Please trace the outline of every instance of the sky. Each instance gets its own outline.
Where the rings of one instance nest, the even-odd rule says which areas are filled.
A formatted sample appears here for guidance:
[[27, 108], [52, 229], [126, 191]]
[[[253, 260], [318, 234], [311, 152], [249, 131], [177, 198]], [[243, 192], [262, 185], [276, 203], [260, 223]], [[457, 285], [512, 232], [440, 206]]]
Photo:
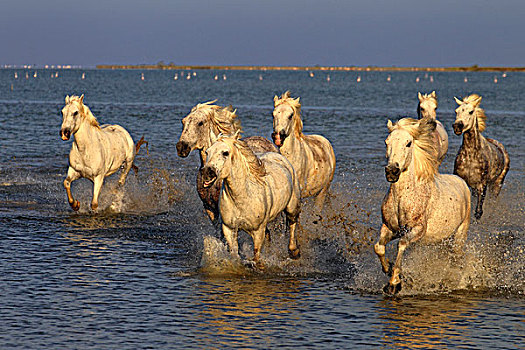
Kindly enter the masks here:
[[217, 0], [213, 1], [195, 0], [1, 0], [0, 5], [0, 64], [67, 64], [89, 66], [100, 64], [136, 64], [164, 62], [168, 63], [202, 65], [240, 65], [407, 66], [525, 66], [525, 0], [390, 0], [386, 1], [284, 0]]

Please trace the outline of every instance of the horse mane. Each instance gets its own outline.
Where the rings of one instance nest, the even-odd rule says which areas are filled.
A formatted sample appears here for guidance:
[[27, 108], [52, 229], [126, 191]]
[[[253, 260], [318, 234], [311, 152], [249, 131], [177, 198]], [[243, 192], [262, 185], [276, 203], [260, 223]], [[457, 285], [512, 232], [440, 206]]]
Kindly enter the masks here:
[[92, 113], [88, 106], [87, 107], [84, 103], [83, 105], [83, 98], [82, 100], [80, 96], [73, 95], [69, 97], [69, 104], [76, 102], [79, 106], [79, 110], [83, 119], [87, 119], [90, 124], [95, 127], [100, 129], [100, 126], [96, 118]]
[[243, 167], [244, 166], [257, 182], [263, 183], [263, 178], [267, 173], [264, 164], [254, 153], [245, 142], [239, 139], [235, 136], [221, 135], [218, 140], [222, 141], [228, 144], [232, 150], [232, 158], [238, 158]]
[[291, 97], [290, 91], [286, 91], [286, 92], [282, 94], [280, 98], [274, 97], [274, 108], [282, 104], [287, 104], [291, 106], [293, 110], [293, 116], [295, 124], [295, 133], [298, 138], [304, 138], [304, 134], [302, 133], [303, 127], [303, 123], [301, 119], [301, 109], [300, 98], [295, 99]]
[[391, 130], [400, 129], [407, 131], [414, 139], [413, 161], [417, 179], [433, 179], [437, 173], [438, 165], [438, 152], [433, 133], [436, 127], [436, 122], [433, 120], [418, 120], [411, 118], [403, 118], [396, 123]]
[[473, 103], [478, 100], [480, 101], [476, 104], [478, 105], [474, 104], [475, 106], [475, 116], [477, 119], [478, 129], [480, 133], [484, 131], [486, 128], [486, 116], [484, 110], [485, 109], [480, 108], [479, 105], [481, 98], [482, 97], [475, 93], [463, 99], [464, 104], [465, 103]]
[[218, 100], [213, 100], [201, 104], [197, 104], [196, 106], [192, 108], [191, 112], [199, 111], [202, 110], [206, 114], [208, 118], [211, 122], [213, 127], [216, 134], [235, 134], [237, 131], [242, 132], [242, 128], [240, 120], [237, 117], [236, 112], [231, 105], [226, 107], [222, 107], [218, 105], [213, 105]]

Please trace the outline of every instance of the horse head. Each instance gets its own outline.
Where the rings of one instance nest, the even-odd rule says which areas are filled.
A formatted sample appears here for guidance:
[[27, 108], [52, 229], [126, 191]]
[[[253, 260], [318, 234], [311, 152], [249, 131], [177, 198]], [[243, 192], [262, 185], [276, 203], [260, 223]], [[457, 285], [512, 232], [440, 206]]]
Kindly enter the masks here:
[[[202, 178], [204, 187], [210, 187], [215, 181], [224, 179], [230, 174], [232, 167], [232, 160], [234, 149], [233, 143], [225, 141], [228, 137], [220, 135], [218, 140], [211, 145], [206, 151], [206, 161], [202, 169]], [[239, 137], [238, 133], [233, 138]]]
[[183, 130], [176, 146], [179, 157], [187, 157], [191, 151], [196, 149], [201, 150], [207, 149], [217, 138], [220, 133], [233, 133], [241, 129], [240, 122], [236, 117], [235, 111], [231, 106], [223, 107], [213, 104], [216, 100], [196, 105], [187, 116], [182, 119]]
[[418, 91], [418, 98], [419, 102], [417, 111], [418, 113], [418, 119], [425, 118], [429, 118], [436, 119], [436, 110], [438, 106], [437, 99], [435, 91], [431, 91], [433, 92], [429, 94], [422, 94]]
[[463, 99], [463, 101], [455, 97], [454, 98], [459, 107], [455, 110], [456, 114], [456, 119], [453, 125], [454, 132], [456, 135], [460, 135], [465, 132], [476, 127], [480, 132], [484, 131], [485, 127], [485, 115], [483, 110], [479, 107], [482, 97], [476, 94], [473, 94]]
[[401, 174], [407, 170], [414, 160], [416, 171], [416, 177], [432, 177], [437, 171], [437, 149], [433, 140], [432, 134], [436, 127], [436, 121], [428, 119], [418, 120], [410, 118], [404, 118], [395, 124], [389, 120], [387, 124], [390, 133], [385, 141], [386, 147], [386, 155], [388, 162], [385, 168], [385, 174], [387, 181], [394, 183], [398, 181]]
[[71, 96], [67, 95], [65, 99], [66, 104], [62, 110], [63, 121], [61, 126], [60, 135], [62, 140], [66, 141], [70, 139], [71, 135], [75, 134], [78, 130], [80, 126], [82, 118], [85, 113], [83, 102], [84, 95], [78, 96]]
[[300, 135], [302, 132], [302, 122], [300, 116], [300, 111], [301, 105], [298, 98], [294, 99], [290, 97], [290, 92], [288, 91], [280, 97], [274, 96], [273, 126], [272, 138], [276, 146], [281, 147], [288, 136], [294, 131]]

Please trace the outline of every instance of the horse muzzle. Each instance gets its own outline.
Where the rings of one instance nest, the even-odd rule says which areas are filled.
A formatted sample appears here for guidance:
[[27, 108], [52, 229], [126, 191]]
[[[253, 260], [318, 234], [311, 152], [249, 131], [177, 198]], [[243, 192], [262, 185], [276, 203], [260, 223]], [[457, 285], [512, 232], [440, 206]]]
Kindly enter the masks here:
[[191, 151], [191, 148], [188, 143], [187, 143], [183, 141], [179, 141], [178, 143], [177, 141], [176, 147], [178, 156], [184, 158], [188, 156]]
[[273, 142], [274, 142], [276, 146], [281, 147], [283, 144], [287, 136], [284, 130], [281, 130], [279, 133], [275, 132], [274, 132], [271, 134]]
[[453, 123], [453, 129], [455, 134], [460, 136], [463, 130], [464, 126], [463, 122], [459, 121], [461, 122], [457, 122]]
[[401, 173], [401, 171], [399, 167], [395, 165], [387, 165], [385, 168], [385, 176], [388, 182], [393, 183], [397, 182]]
[[71, 135], [71, 131], [68, 129], [63, 129], [60, 131], [60, 135], [63, 141], [66, 141], [70, 139]]
[[201, 172], [203, 182], [203, 186], [206, 188], [211, 186], [217, 179], [217, 172], [213, 168], [209, 166], [206, 166], [200, 170]]

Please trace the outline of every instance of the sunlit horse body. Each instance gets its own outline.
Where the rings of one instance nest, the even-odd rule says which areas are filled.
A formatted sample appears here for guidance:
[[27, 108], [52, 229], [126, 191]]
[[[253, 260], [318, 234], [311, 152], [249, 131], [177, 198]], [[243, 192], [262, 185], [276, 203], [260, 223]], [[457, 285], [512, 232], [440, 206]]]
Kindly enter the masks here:
[[276, 145], [280, 147], [280, 151], [290, 162], [294, 168], [300, 184], [301, 190], [301, 194], [303, 198], [316, 196], [315, 202], [318, 208], [322, 208], [332, 180], [335, 172], [336, 160], [333, 148], [329, 141], [321, 135], [307, 135], [303, 134], [303, 124], [301, 118], [301, 105], [298, 98], [294, 99], [290, 97], [290, 93], [288, 90], [280, 97], [274, 96], [273, 129], [272, 137]]
[[69, 166], [67, 176], [64, 183], [70, 205], [76, 212], [80, 207], [80, 203], [73, 198], [71, 191], [71, 183], [82, 177], [92, 180], [94, 187], [91, 208], [95, 211], [98, 207], [98, 199], [105, 177], [109, 176], [123, 168], [118, 182], [119, 186], [124, 185], [127, 176], [133, 165], [134, 159], [141, 145], [146, 142], [142, 139], [135, 145], [129, 133], [122, 127], [118, 125], [100, 125], [88, 107], [83, 104], [83, 96], [65, 96], [65, 106], [62, 110], [63, 120], [60, 133], [62, 140], [66, 141], [74, 135], [74, 141], [69, 156]]
[[[201, 164], [200, 164], [201, 169], [206, 161], [206, 155], [205, 151], [214, 143], [221, 134], [230, 135], [242, 130], [240, 121], [237, 117], [236, 112], [231, 106], [223, 107], [212, 104], [216, 101], [211, 101], [201, 104], [197, 104], [186, 117], [182, 119], [183, 129], [176, 146], [178, 155], [184, 158], [188, 156], [191, 151], [195, 150], [199, 150]], [[211, 186], [204, 187], [203, 183], [201, 171], [198, 171], [196, 183], [197, 190], [206, 211], [211, 220], [216, 223], [219, 216], [219, 212], [218, 203], [222, 181], [217, 181]], [[244, 139], [247, 145], [255, 152], [278, 152], [277, 148], [268, 140], [259, 136], [253, 136]]]
[[[466, 239], [470, 221], [470, 192], [465, 182], [457, 175], [442, 175], [437, 172], [438, 163], [436, 146], [434, 139], [435, 122], [427, 119], [417, 120], [410, 118], [403, 118], [394, 125], [388, 120], [389, 135], [385, 141], [388, 164], [385, 168], [386, 179], [391, 183], [390, 188], [382, 203], [382, 225], [379, 239], [374, 248], [379, 258], [384, 272], [392, 274], [389, 283], [385, 288], [386, 293], [396, 293], [401, 287], [401, 266], [403, 253], [409, 244], [418, 241], [425, 243], [438, 242], [454, 234], [454, 250], [460, 253]], [[385, 245], [395, 238], [400, 238], [396, 260], [391, 271], [385, 255]]]
[[435, 91], [432, 91], [432, 93], [423, 95], [418, 91], [418, 99], [419, 101], [417, 109], [418, 119], [428, 118], [436, 121], [436, 128], [434, 132], [434, 142], [436, 143], [438, 152], [438, 160], [439, 164], [441, 164], [448, 150], [448, 135], [446, 131], [441, 122], [436, 119], [436, 111], [438, 104], [437, 97]]
[[481, 133], [485, 130], [486, 124], [485, 125], [486, 117], [483, 109], [479, 107], [482, 97], [476, 94], [472, 94], [462, 101], [456, 98], [455, 99], [459, 106], [456, 110], [456, 119], [453, 125], [454, 131], [457, 136], [463, 134], [463, 141], [455, 160], [454, 169], [454, 173], [464, 179], [477, 198], [477, 204], [475, 212], [476, 219], [480, 219], [483, 213], [483, 204], [486, 193], [487, 186], [489, 186], [494, 196], [498, 196], [510, 166], [510, 159], [506, 150], [502, 144], [496, 140], [484, 137]]
[[219, 204], [223, 234], [229, 246], [231, 254], [238, 258], [237, 232], [242, 229], [253, 237], [254, 247], [254, 263], [259, 264], [260, 252], [265, 236], [267, 224], [276, 218], [279, 213], [285, 212], [290, 235], [289, 251], [292, 258], [299, 258], [299, 251], [295, 238], [296, 225], [300, 211], [300, 188], [292, 166], [288, 160], [280, 154], [275, 152], [260, 153], [258, 158], [243, 140], [238, 140], [238, 134], [231, 136], [220, 136], [216, 142], [206, 151], [207, 157], [202, 173], [204, 186], [210, 186], [217, 181], [223, 181]]

